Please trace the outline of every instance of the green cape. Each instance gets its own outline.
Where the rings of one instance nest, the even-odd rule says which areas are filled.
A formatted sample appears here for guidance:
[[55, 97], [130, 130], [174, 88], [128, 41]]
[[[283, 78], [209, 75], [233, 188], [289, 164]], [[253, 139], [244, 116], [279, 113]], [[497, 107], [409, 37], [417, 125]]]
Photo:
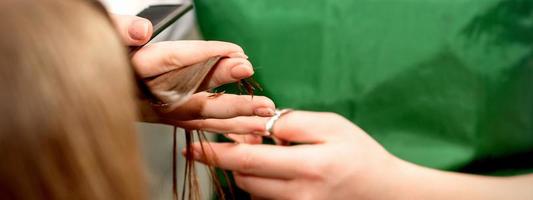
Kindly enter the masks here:
[[337, 112], [359, 125], [395, 155], [406, 160], [433, 168], [481, 173], [492, 173], [510, 170], [514, 172], [532, 169], [533, 149], [533, 1], [528, 0], [253, 0], [195, 0], [197, 13], [202, 33], [206, 39], [229, 41], [239, 44], [245, 49], [256, 69], [256, 77], [265, 89], [264, 94], [274, 99], [278, 107]]

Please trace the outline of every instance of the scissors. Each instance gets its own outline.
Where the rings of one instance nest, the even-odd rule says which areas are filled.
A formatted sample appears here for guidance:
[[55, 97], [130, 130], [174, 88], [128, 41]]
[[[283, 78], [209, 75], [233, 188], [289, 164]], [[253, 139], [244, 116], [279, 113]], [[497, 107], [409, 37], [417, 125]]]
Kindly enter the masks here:
[[[149, 106], [142, 104], [141, 109], [142, 117], [144, 121], [153, 122], [157, 122], [158, 118], [156, 112], [168, 112], [178, 107], [187, 101], [190, 96], [196, 93], [213, 67], [221, 60], [222, 56], [217, 56], [200, 63], [167, 72], [153, 77], [145, 78], [141, 77], [138, 72], [135, 72], [135, 76], [138, 87], [143, 99], [145, 99], [149, 102]], [[151, 21], [154, 26], [154, 32], [149, 42], [189, 11], [193, 8], [192, 3], [187, 2], [179, 5], [161, 5], [151, 6], [140, 12], [137, 16], [145, 18]], [[130, 57], [143, 46], [130, 47], [129, 53]]]

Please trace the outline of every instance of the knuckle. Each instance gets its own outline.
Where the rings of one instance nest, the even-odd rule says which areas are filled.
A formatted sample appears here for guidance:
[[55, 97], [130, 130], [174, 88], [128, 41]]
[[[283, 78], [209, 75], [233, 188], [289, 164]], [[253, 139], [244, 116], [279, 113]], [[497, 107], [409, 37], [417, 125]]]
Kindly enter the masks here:
[[239, 109], [240, 112], [244, 112], [248, 110], [253, 103], [253, 101], [257, 101], [253, 99], [250, 96], [246, 95], [238, 95], [236, 99], [235, 100], [235, 105], [239, 105], [235, 108]]
[[249, 149], [247, 144], [242, 144], [240, 147], [240, 152], [241, 157], [238, 159], [237, 163], [238, 169], [239, 169], [243, 172], [248, 172], [253, 170], [257, 168], [257, 164], [255, 161], [254, 155], [250, 151], [246, 150]]
[[274, 107], [275, 105], [275, 103], [270, 99], [264, 96], [254, 96], [254, 98], [252, 100], [257, 104], [259, 105], [257, 106], [263, 106]]
[[251, 96], [248, 95], [238, 95], [240, 102], [241, 103], [248, 103], [252, 102], [253, 99], [249, 97]]
[[166, 64], [171, 66], [172, 67], [183, 67], [184, 64], [180, 56], [176, 53], [169, 53], [164, 59]]
[[235, 182], [238, 187], [244, 190], [246, 190], [248, 188], [248, 184], [247, 183], [243, 177], [239, 175], [235, 175], [237, 176], [234, 176]]
[[320, 180], [324, 179], [324, 178], [327, 173], [328, 165], [324, 160], [318, 159], [308, 159], [305, 166], [308, 166], [304, 169], [303, 173], [303, 177], [304, 175], [307, 179], [314, 180]]
[[211, 78], [209, 81], [209, 84], [208, 84], [210, 88], [208, 89], [211, 89], [213, 87], [217, 87], [221, 85], [225, 84], [225, 81], [224, 81], [226, 77], [224, 76], [226, 75], [215, 73]]

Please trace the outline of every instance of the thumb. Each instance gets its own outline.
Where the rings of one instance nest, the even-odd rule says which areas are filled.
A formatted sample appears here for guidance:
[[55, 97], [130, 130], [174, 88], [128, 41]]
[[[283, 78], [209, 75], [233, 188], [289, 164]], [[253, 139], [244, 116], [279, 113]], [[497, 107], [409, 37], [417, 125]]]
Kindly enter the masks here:
[[332, 113], [306, 112], [304, 111], [292, 111], [282, 116], [276, 123], [273, 128], [272, 133], [275, 138], [290, 142], [305, 143], [323, 143], [338, 138], [342, 137], [342, 133], [349, 128], [353, 126], [353, 124], [338, 114]]
[[148, 42], [153, 33], [153, 28], [151, 23], [149, 20], [139, 17], [135, 16], [121, 15], [112, 15], [112, 18], [115, 24], [115, 26], [123, 41], [126, 45], [131, 46], [138, 46], [143, 45]]

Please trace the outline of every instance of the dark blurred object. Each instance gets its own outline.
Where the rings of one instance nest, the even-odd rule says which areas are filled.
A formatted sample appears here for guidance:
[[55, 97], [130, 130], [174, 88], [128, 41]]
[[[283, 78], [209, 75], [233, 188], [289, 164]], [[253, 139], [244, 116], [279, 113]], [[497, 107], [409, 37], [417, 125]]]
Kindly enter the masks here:
[[153, 25], [154, 31], [152, 39], [160, 33], [185, 14], [193, 8], [192, 3], [182, 3], [184, 4], [168, 5], [157, 5], [151, 6], [147, 8], [140, 12], [137, 16], [145, 18], [151, 21]]
[[[213, 67], [215, 66], [221, 57], [214, 57], [204, 62], [174, 70], [159, 75], [154, 77], [146, 78], [138, 76], [137, 77], [140, 90], [144, 97], [150, 102], [150, 106], [142, 105], [143, 120], [157, 123], [158, 119], [155, 112], [150, 112], [150, 108], [154, 107], [163, 112], [176, 108], [187, 100], [197, 90]], [[154, 27], [154, 32], [150, 40], [154, 38], [193, 8], [192, 3], [182, 3], [184, 4], [166, 5], [157, 5], [151, 6], [140, 12], [137, 16], [150, 20]], [[130, 55], [139, 50], [142, 46], [130, 47]]]

